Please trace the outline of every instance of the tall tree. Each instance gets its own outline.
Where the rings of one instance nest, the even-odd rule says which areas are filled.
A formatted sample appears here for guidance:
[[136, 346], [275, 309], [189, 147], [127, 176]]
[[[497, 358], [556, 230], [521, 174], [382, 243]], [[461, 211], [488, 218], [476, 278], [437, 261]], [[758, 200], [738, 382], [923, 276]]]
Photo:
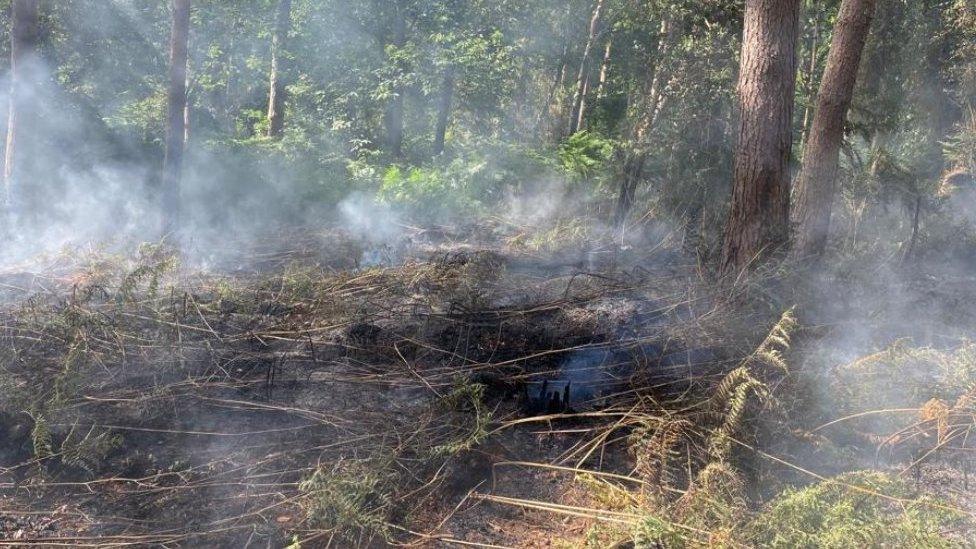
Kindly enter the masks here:
[[14, 0], [12, 5], [11, 24], [11, 52], [9, 113], [4, 161], [4, 173], [5, 200], [8, 211], [18, 208], [23, 189], [21, 189], [25, 156], [20, 149], [23, 138], [22, 133], [31, 130], [33, 123], [31, 117], [36, 99], [31, 92], [31, 87], [37, 84], [36, 80], [39, 73], [37, 54], [39, 38], [38, 0]]
[[[404, 121], [404, 87], [398, 83], [393, 90], [393, 94], [387, 107], [385, 115], [388, 147], [391, 154], [396, 158], [403, 158]], [[393, 35], [391, 45], [398, 49], [404, 48], [406, 41], [406, 11], [403, 0], [395, 0], [393, 8]], [[398, 70], [395, 76], [399, 81], [403, 67], [398, 66]], [[398, 65], [402, 64], [398, 59]]]
[[162, 177], [162, 198], [163, 232], [166, 235], [174, 234], [179, 228], [179, 204], [186, 131], [185, 124], [185, 111], [187, 103], [187, 73], [190, 18], [190, 0], [172, 0], [172, 16], [169, 75], [167, 92], [167, 110], [165, 148]]
[[580, 64], [575, 87], [573, 108], [571, 114], [569, 130], [570, 135], [576, 133], [580, 126], [586, 96], [589, 90], [589, 82], [590, 64], [593, 50], [598, 37], [605, 0], [596, 0], [590, 20], [589, 29]]
[[279, 0], [276, 11], [275, 24], [272, 41], [268, 112], [268, 136], [274, 138], [280, 137], [284, 129], [284, 118], [285, 88], [284, 75], [285, 53], [287, 38], [291, 25], [291, 0]]
[[450, 114], [452, 107], [456, 84], [455, 79], [455, 66], [449, 65], [445, 70], [441, 93], [439, 100], [437, 122], [435, 130], [434, 155], [439, 155], [443, 153], [445, 149], [445, 145], [446, 133], [450, 119]]
[[809, 138], [804, 149], [802, 169], [797, 180], [797, 197], [794, 215], [795, 234], [793, 252], [796, 257], [811, 258], [820, 256], [825, 248], [830, 225], [831, 211], [839, 162], [839, 152], [843, 139], [845, 119], [852, 99], [861, 58], [876, 6], [876, 0], [843, 0], [839, 11], [825, 71], [817, 99], [817, 105]]
[[786, 243], [789, 237], [790, 161], [792, 138], [791, 126], [797, 65], [796, 48], [801, 0], [747, 0], [738, 86], [739, 110], [738, 139], [734, 155], [731, 207], [725, 230], [720, 272], [730, 274], [737, 272]]

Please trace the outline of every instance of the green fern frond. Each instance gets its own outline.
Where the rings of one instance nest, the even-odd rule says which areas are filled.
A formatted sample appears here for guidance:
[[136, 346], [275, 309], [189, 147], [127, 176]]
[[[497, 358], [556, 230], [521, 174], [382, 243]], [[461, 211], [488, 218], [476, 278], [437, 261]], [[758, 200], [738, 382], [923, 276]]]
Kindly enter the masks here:
[[39, 460], [46, 460], [54, 455], [53, 448], [53, 435], [49, 424], [42, 414], [36, 413], [30, 414], [35, 423], [31, 433], [32, 446], [35, 458]]

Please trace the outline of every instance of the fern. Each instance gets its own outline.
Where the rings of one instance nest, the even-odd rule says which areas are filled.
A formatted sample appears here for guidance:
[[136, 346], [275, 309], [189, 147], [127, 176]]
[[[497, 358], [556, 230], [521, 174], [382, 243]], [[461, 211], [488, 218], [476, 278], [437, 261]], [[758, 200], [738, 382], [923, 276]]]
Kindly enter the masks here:
[[53, 435], [49, 424], [42, 414], [38, 413], [30, 413], [31, 416], [34, 421], [34, 426], [31, 433], [32, 446], [35, 458], [39, 460], [46, 460], [54, 456], [53, 445]]
[[443, 456], [454, 455], [469, 450], [484, 441], [488, 434], [488, 430], [491, 420], [491, 413], [485, 407], [483, 403], [485, 385], [477, 383], [473, 383], [463, 378], [457, 378], [452, 392], [443, 397], [441, 404], [449, 409], [460, 412], [470, 411], [473, 415], [473, 424], [468, 428], [464, 426], [463, 432], [455, 438], [432, 448], [431, 453], [436, 456]]
[[61, 445], [60, 450], [62, 464], [69, 467], [74, 467], [85, 471], [88, 475], [92, 476], [96, 475], [97, 466], [114, 450], [122, 445], [122, 440], [120, 436], [111, 434], [107, 431], [98, 432], [94, 425], [82, 436], [77, 437], [77, 424], [74, 424]]
[[727, 374], [719, 384], [705, 407], [706, 416], [719, 424], [711, 431], [708, 441], [708, 450], [713, 459], [723, 461], [727, 459], [731, 450], [731, 441], [742, 425], [748, 405], [754, 396], [763, 406], [771, 400], [771, 391], [763, 376], [771, 369], [785, 374], [790, 371], [783, 354], [789, 350], [792, 331], [798, 326], [793, 307], [782, 314], [753, 353], [740, 362], [739, 366]]
[[688, 436], [693, 426], [692, 422], [684, 419], [665, 418], [644, 418], [639, 426], [630, 436], [630, 447], [636, 458], [636, 471], [647, 481], [646, 486], [657, 487], [669, 483], [671, 479], [669, 473], [672, 461], [676, 458], [678, 445]]
[[157, 297], [160, 281], [164, 275], [176, 268], [177, 262], [175, 256], [167, 254], [158, 246], [143, 246], [139, 252], [139, 260], [141, 264], [131, 271], [123, 278], [116, 295], [116, 300], [120, 304], [131, 300], [141, 282], [146, 281], [147, 285], [147, 295], [151, 300]]

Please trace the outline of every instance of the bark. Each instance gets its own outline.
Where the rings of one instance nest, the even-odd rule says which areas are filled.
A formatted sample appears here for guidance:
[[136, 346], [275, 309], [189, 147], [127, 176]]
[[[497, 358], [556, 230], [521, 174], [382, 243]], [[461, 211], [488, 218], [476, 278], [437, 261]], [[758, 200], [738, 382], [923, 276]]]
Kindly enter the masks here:
[[26, 153], [22, 152], [23, 132], [29, 132], [34, 125], [33, 116], [33, 100], [31, 90], [39, 75], [36, 64], [39, 39], [38, 0], [14, 0], [12, 6], [11, 25], [11, 59], [10, 76], [11, 82], [7, 131], [4, 161], [4, 202], [8, 213], [18, 208], [23, 192], [23, 175]]
[[285, 118], [284, 110], [286, 95], [284, 75], [285, 71], [285, 54], [287, 38], [291, 25], [291, 0], [279, 0], [276, 11], [275, 24], [272, 40], [268, 111], [267, 115], [268, 123], [267, 135], [272, 138], [279, 138], [283, 134]]
[[839, 152], [843, 140], [845, 120], [852, 99], [861, 57], [876, 6], [876, 0], [844, 0], [841, 5], [813, 120], [811, 131], [804, 150], [802, 169], [797, 180], [797, 197], [794, 215], [795, 235], [793, 254], [802, 258], [817, 258], [824, 252], [828, 236], [839, 161]]
[[[404, 91], [401, 86], [396, 86], [386, 112], [387, 145], [392, 155], [398, 159], [403, 157], [403, 149], [404, 129], [403, 125], [404, 111]], [[392, 45], [401, 49], [406, 43], [406, 16], [401, 2], [397, 1], [395, 7], [393, 37]]]
[[167, 115], [164, 160], [162, 178], [163, 218], [163, 235], [174, 235], [179, 227], [179, 201], [186, 131], [185, 124], [185, 111], [187, 103], [186, 87], [190, 14], [190, 0], [172, 0], [172, 25], [170, 47], [170, 64], [167, 100]]
[[733, 183], [730, 212], [725, 229], [720, 273], [734, 274], [784, 245], [789, 237], [790, 159], [792, 142], [791, 121], [793, 110], [797, 63], [796, 48], [801, 0], [747, 0], [740, 70], [738, 85], [739, 109], [738, 140], [734, 154]]
[[622, 233], [628, 216], [635, 199], [637, 187], [643, 174], [643, 170], [646, 160], [646, 154], [642, 152], [633, 152], [627, 154], [625, 158], [621, 182], [614, 214], [613, 225], [618, 233]]
[[434, 156], [444, 153], [445, 145], [446, 133], [449, 123], [455, 89], [455, 69], [453, 65], [446, 68], [439, 104], [434, 146]]
[[597, 38], [604, 4], [604, 0], [597, 0], [592, 13], [587, 40], [584, 49], [576, 82], [573, 107], [570, 120], [569, 134], [572, 135], [578, 131], [582, 107], [588, 90], [589, 82], [588, 76], [592, 51]]

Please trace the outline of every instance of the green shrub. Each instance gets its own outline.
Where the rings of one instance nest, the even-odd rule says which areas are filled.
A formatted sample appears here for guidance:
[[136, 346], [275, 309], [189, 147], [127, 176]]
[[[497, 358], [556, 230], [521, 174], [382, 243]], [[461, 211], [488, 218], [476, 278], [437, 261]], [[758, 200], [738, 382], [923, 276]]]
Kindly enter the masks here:
[[563, 169], [576, 178], [588, 178], [604, 167], [612, 157], [615, 147], [613, 141], [604, 138], [596, 134], [585, 131], [581, 131], [567, 138], [559, 147], [558, 158]]
[[[836, 395], [835, 404], [837, 415], [854, 414], [879, 410], [920, 408], [934, 398], [951, 404], [976, 386], [976, 345], [968, 342], [953, 350], [941, 350], [932, 348], [911, 346], [908, 341], [898, 341], [887, 349], [861, 358], [834, 371], [830, 386], [831, 394]], [[850, 422], [862, 431], [884, 434], [895, 432], [917, 421], [918, 417], [913, 414], [883, 413], [856, 419]]]
[[355, 540], [361, 534], [386, 536], [387, 532], [388, 518], [390, 512], [392, 488], [395, 484], [395, 478], [389, 465], [381, 460], [349, 461], [341, 460], [330, 469], [320, 468], [301, 484], [300, 488], [306, 495], [305, 504], [306, 514], [311, 526], [334, 532], [340, 537], [349, 540]]
[[406, 168], [395, 165], [390, 166], [383, 174], [379, 195], [383, 200], [403, 206], [416, 215], [430, 217], [453, 213], [459, 216], [469, 215], [478, 212], [484, 205], [479, 194], [484, 193], [484, 189], [477, 189], [472, 183], [483, 166], [477, 164], [468, 166], [457, 160], [445, 167], [416, 167]]
[[776, 498], [751, 526], [754, 544], [761, 547], [784, 548], [836, 549], [871, 547], [923, 547], [928, 548], [951, 547], [958, 545], [943, 535], [943, 531], [961, 521], [961, 516], [947, 510], [946, 504], [927, 498], [916, 498], [906, 483], [890, 475], [874, 471], [864, 471], [845, 475], [800, 489], [790, 489]]

